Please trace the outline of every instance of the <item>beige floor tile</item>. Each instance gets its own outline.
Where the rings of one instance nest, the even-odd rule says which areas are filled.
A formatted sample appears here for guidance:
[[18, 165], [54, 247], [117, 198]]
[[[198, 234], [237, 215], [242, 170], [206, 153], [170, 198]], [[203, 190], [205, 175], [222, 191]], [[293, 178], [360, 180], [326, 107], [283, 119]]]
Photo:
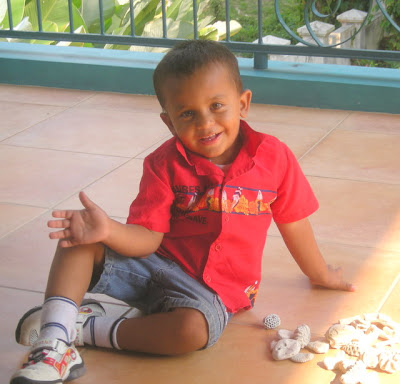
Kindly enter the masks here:
[[400, 157], [397, 150], [400, 146], [400, 135], [394, 135], [337, 130], [331, 134], [322, 142], [301, 160], [301, 166], [304, 172], [308, 175], [347, 179], [400, 184]]
[[[4, 140], [20, 132], [61, 112], [65, 109], [64, 108], [46, 105], [39, 105], [6, 101], [0, 101], [0, 141]], [[0, 90], [0, 96], [1, 94], [1, 88]]]
[[322, 139], [326, 134], [326, 130], [322, 128], [310, 128], [300, 125], [291, 125], [284, 123], [267, 123], [253, 122], [249, 120], [249, 124], [254, 130], [274, 136], [288, 145], [297, 158], [301, 157]]
[[400, 133], [400, 114], [383, 114], [377, 113], [357, 112], [353, 112], [339, 125], [338, 129], [343, 129], [355, 131], [360, 131], [382, 133], [389, 133], [399, 135]]
[[126, 158], [113, 157], [75, 153], [0, 145], [0, 161], [4, 168], [0, 176], [0, 183], [2, 187], [0, 191], [0, 201], [10, 203], [24, 204], [41, 207], [49, 207], [65, 199], [109, 172], [124, 162]]
[[1, 251], [0, 258], [2, 267], [0, 270], [0, 277], [1, 285], [26, 290], [31, 290], [44, 292], [46, 285], [51, 262], [57, 245], [56, 241], [50, 240], [48, 236], [50, 231], [47, 227], [47, 221], [51, 218], [49, 214], [44, 214], [31, 222], [17, 229], [4, 237], [0, 241], [0, 247]]
[[66, 107], [75, 105], [90, 97], [96, 93], [91, 91], [74, 90], [54, 88], [22, 86], [14, 85], [0, 84], [0, 101], [13, 101], [23, 103], [41, 104]]
[[290, 125], [300, 125], [306, 127], [324, 129], [328, 131], [338, 126], [351, 112], [346, 111], [305, 108], [281, 106], [277, 106], [257, 104], [252, 104], [250, 110], [248, 119], [252, 121], [282, 123]]
[[42, 302], [44, 296], [38, 293], [0, 287], [1, 318], [0, 335], [1, 339], [0, 350], [0, 383], [8, 383], [10, 378], [18, 368], [19, 369], [28, 354], [29, 348], [16, 343], [15, 338], [15, 330], [19, 320], [26, 311], [37, 304]]
[[9, 232], [13, 230], [36, 217], [45, 212], [45, 209], [41, 208], [26, 206], [11, 204], [6, 204], [0, 203], [0, 238]]
[[320, 249], [327, 262], [336, 267], [342, 267], [345, 280], [356, 285], [358, 291], [354, 292], [337, 291], [311, 287], [307, 277], [303, 274], [289, 253], [282, 240], [278, 238], [268, 238], [264, 254], [262, 279], [255, 307], [251, 310], [239, 313], [233, 317], [232, 322], [236, 323], [256, 326], [263, 324], [264, 317], [272, 313], [279, 314], [282, 328], [293, 330], [299, 325], [304, 323], [310, 326], [312, 333], [315, 337], [322, 337], [331, 324], [336, 323], [339, 319], [371, 312], [376, 312], [381, 305], [382, 300], [391, 286], [394, 279], [400, 271], [400, 253], [369, 248], [350, 246], [320, 242]]
[[387, 293], [387, 297], [384, 297], [381, 304], [380, 312], [388, 315], [395, 321], [400, 324], [400, 271], [397, 276], [393, 281], [392, 286], [388, 289]]
[[154, 96], [111, 93], [99, 93], [81, 103], [81, 106], [87, 106], [105, 109], [111, 109], [117, 111], [138, 112], [148, 111], [151, 113], [161, 113], [161, 108], [156, 97]]
[[[196, 384], [211, 383], [228, 383], [237, 384], [249, 381], [256, 384], [268, 382], [275, 383], [292, 383], [289, 379], [294, 377], [298, 368], [291, 362], [279, 362], [272, 361], [268, 346], [273, 336], [262, 328], [248, 327], [234, 324], [230, 324], [220, 340], [216, 345], [209, 349], [192, 353], [184, 356], [172, 357], [160, 357], [128, 353], [117, 353], [105, 350], [87, 349], [83, 355], [89, 372], [76, 382], [80, 384], [94, 383], [101, 379], [109, 383], [135, 382], [150, 383], [191, 383]], [[302, 373], [308, 372], [307, 368], [303, 367]], [[308, 381], [295, 381], [299, 383], [305, 383]]]
[[117, 156], [133, 157], [145, 150], [168, 135], [168, 130], [161, 121], [157, 114], [141, 113], [136, 113], [121, 111], [116, 112], [104, 109], [88, 108], [72, 108], [18, 135], [5, 142], [13, 145], [55, 149], [59, 150]]
[[400, 251], [400, 242], [398, 234], [400, 230], [400, 185], [395, 185], [363, 182], [313, 177], [308, 177], [320, 204], [319, 210], [310, 217], [317, 239], [329, 241], [379, 248], [396, 251]]
[[[142, 174], [143, 164], [143, 160], [139, 159], [133, 159], [89, 186], [85, 191], [92, 200], [106, 211], [110, 216], [127, 217], [129, 212], [130, 205], [136, 196], [139, 190], [139, 184]], [[77, 194], [56, 207], [58, 209], [81, 209], [81, 205]]]

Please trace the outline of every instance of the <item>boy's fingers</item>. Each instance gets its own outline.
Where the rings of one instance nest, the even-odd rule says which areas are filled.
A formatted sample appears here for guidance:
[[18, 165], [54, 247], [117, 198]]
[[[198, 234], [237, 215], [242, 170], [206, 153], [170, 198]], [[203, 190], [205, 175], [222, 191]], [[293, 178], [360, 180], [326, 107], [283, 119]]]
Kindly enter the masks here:
[[82, 190], [79, 194], [79, 198], [83, 206], [88, 210], [96, 206]]
[[69, 211], [62, 210], [52, 211], [52, 216], [55, 218], [67, 218], [69, 215]]
[[48, 227], [53, 228], [66, 228], [70, 227], [70, 220], [66, 219], [64, 220], [52, 220], [48, 221]]
[[65, 229], [60, 231], [52, 232], [49, 234], [50, 239], [65, 239], [69, 238], [71, 234], [69, 230]]

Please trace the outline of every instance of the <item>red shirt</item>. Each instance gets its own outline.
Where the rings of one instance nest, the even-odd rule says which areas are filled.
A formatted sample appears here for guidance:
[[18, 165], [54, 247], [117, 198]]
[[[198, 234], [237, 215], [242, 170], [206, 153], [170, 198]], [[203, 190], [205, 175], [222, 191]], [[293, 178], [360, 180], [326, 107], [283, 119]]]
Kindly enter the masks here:
[[318, 203], [295, 157], [286, 145], [274, 137], [253, 130], [242, 120], [241, 127], [243, 142], [241, 150], [226, 174], [207, 159], [185, 150], [180, 141], [173, 137], [146, 158], [138, 196], [131, 205], [127, 223], [141, 225], [149, 229], [165, 234], [157, 253], [178, 263], [189, 275], [208, 286], [218, 294], [230, 312], [235, 312], [243, 308], [249, 309], [253, 306], [261, 276], [261, 260], [267, 232], [272, 219], [279, 223], [287, 223], [297, 221], [308, 216], [318, 208]]

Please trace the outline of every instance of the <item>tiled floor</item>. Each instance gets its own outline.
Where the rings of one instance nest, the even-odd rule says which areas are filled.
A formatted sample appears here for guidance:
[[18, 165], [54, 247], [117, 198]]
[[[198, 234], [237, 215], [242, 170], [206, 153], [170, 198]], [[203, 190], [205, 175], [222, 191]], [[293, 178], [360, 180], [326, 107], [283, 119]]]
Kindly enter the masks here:
[[[262, 286], [255, 308], [251, 311], [235, 315], [221, 339], [213, 348], [180, 357], [167, 358], [86, 348], [82, 351], [88, 370], [87, 374], [74, 382], [82, 384], [105, 383], [184, 383], [277, 384], [340, 383], [334, 372], [323, 369], [320, 363], [325, 355], [319, 355], [311, 362], [301, 365], [288, 361], [276, 362], [272, 360], [268, 345], [277, 332], [265, 330], [262, 325], [263, 317], [270, 313], [280, 314], [283, 328], [294, 330], [301, 322], [311, 326], [313, 339], [321, 339], [329, 326], [341, 318], [364, 313], [381, 311], [400, 323], [400, 115], [391, 115], [259, 105], [253, 105], [248, 121], [255, 129], [275, 135], [290, 146], [298, 158], [320, 201], [321, 208], [311, 219], [320, 247], [329, 263], [343, 266], [347, 279], [358, 286], [357, 292], [351, 293], [312, 289], [288, 253], [275, 227], [271, 228], [265, 251]], [[77, 191], [84, 190], [113, 217], [123, 220], [131, 201], [137, 193], [143, 157], [170, 136], [158, 115], [160, 110], [154, 97], [0, 85], [0, 261], [1, 342], [0, 382], [5, 384], [26, 355], [27, 349], [15, 343], [13, 333], [17, 320], [28, 308], [41, 302], [55, 243], [48, 239], [47, 221], [54, 207], [79, 208]], [[125, 313], [130, 308], [101, 296], [109, 312]], [[381, 383], [400, 383], [400, 371], [393, 375], [380, 372]]]

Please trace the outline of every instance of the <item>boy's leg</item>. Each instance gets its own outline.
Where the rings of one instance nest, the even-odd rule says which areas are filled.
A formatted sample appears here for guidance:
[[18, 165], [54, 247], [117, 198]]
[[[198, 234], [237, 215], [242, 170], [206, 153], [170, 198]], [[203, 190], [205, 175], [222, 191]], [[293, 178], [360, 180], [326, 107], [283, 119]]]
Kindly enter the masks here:
[[206, 346], [209, 338], [207, 321], [201, 312], [192, 308], [177, 308], [169, 312], [152, 314], [147, 316], [123, 320], [118, 328], [117, 333], [117, 340], [121, 349], [163, 355], [178, 355], [198, 350]]
[[73, 301], [79, 306], [84, 296], [87, 291], [93, 275], [93, 272], [101, 269], [104, 262], [104, 245], [96, 243], [88, 245], [65, 248], [57, 247], [50, 271], [45, 296], [46, 299], [50, 297], [58, 296], [65, 297]]

